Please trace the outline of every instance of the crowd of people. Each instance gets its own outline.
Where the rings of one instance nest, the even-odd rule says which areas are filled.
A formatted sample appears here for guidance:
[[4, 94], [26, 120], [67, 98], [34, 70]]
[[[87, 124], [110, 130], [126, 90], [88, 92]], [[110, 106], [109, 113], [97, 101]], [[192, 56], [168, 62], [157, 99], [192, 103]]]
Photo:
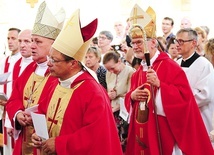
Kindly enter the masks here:
[[[11, 55], [0, 59], [0, 75], [10, 73], [8, 78], [0, 84], [0, 93], [5, 94], [8, 98], [0, 101], [1, 132], [3, 136], [0, 155], [41, 155], [45, 154], [76, 155], [101, 155], [214, 155], [214, 94], [214, 68], [214, 38], [208, 37], [209, 28], [205, 26], [192, 27], [191, 19], [184, 17], [180, 23], [180, 30], [173, 34], [174, 19], [165, 16], [162, 21], [162, 36], [156, 36], [156, 13], [150, 6], [145, 12], [137, 3], [132, 9], [125, 25], [123, 21], [116, 20], [114, 24], [115, 33], [105, 29], [95, 35], [99, 21], [95, 19], [82, 28], [80, 15], [81, 10], [77, 9], [70, 17], [68, 21], [64, 23], [66, 15], [62, 7], [51, 10], [44, 0], [38, 8], [37, 15], [32, 29], [21, 30], [17, 28], [9, 28], [8, 33], [8, 45]], [[32, 117], [33, 112], [45, 117], [48, 137], [43, 137], [37, 130]]]

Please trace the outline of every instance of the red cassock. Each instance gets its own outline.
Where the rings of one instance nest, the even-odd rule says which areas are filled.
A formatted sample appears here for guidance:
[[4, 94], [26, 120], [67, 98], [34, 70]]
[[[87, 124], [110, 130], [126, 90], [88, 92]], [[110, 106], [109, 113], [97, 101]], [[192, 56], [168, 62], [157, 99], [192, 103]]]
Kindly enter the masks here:
[[[155, 70], [160, 81], [160, 90], [162, 103], [165, 116], [158, 115], [158, 119], [163, 155], [172, 155], [173, 148], [176, 143], [183, 153], [187, 155], [210, 155], [214, 154], [212, 146], [207, 133], [198, 108], [185, 74], [181, 68], [172, 60], [168, 57], [166, 53], [161, 52], [158, 57], [152, 65], [154, 70]], [[155, 119], [154, 110], [151, 98], [149, 99], [148, 104], [148, 120], [144, 123], [140, 123], [137, 119], [137, 115], [139, 104], [139, 102], [133, 102], [130, 97], [131, 93], [140, 85], [146, 85], [146, 73], [141, 66], [133, 75], [131, 79], [131, 87], [125, 98], [125, 102], [127, 110], [131, 113], [126, 155], [139, 155], [143, 153], [145, 155], [159, 155], [159, 147], [158, 138]], [[148, 89], [151, 94], [150, 85]], [[155, 94], [157, 90], [155, 89]]]
[[[49, 91], [49, 96], [39, 104], [39, 112], [45, 114], [47, 119], [48, 124], [49, 136], [52, 137], [56, 137], [55, 142], [55, 146], [57, 154], [62, 155], [72, 155], [70, 154], [79, 155], [122, 155], [122, 151], [117, 131], [112, 112], [110, 105], [110, 101], [105, 89], [97, 82], [94, 79], [88, 72], [85, 72], [78, 77], [77, 77], [71, 85], [69, 90], [66, 88], [64, 88], [58, 84], [56, 87], [51, 87]], [[57, 101], [61, 101], [59, 105], [54, 106]], [[55, 123], [50, 123], [49, 121], [54, 122]], [[64, 90], [67, 93], [63, 93]], [[60, 92], [63, 95], [59, 95]], [[67, 108], [63, 108], [64, 105]], [[51, 115], [55, 118], [49, 116]]]
[[[21, 110], [24, 111], [25, 109], [23, 102], [25, 97], [24, 89], [29, 78], [33, 72], [35, 72], [37, 65], [35, 62], [32, 62], [32, 63], [28, 65], [21, 75], [15, 82], [11, 96], [8, 101], [6, 107], [6, 109], [8, 113], [9, 118], [13, 127], [16, 129], [16, 127], [14, 126], [14, 122], [15, 123], [13, 119], [17, 111]], [[14, 152], [13, 150], [13, 155], [22, 155], [23, 134], [24, 129], [22, 127], [21, 133], [20, 133], [18, 138], [15, 143]], [[46, 91], [48, 86], [49, 87], [51, 82], [55, 80], [57, 81], [57, 78], [49, 76], [44, 86], [42, 91], [41, 96], [39, 96], [38, 102], [33, 104], [38, 104], [42, 98], [45, 98], [47, 93]], [[49, 74], [47, 69], [46, 75], [47, 74]]]

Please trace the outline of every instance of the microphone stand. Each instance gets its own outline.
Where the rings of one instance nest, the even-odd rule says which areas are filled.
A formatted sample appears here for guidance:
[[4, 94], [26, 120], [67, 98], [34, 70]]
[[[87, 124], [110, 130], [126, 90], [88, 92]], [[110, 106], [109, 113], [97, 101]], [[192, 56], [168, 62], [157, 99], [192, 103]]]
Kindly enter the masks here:
[[[160, 155], [163, 155], [162, 145], [161, 140], [160, 129], [158, 120], [157, 111], [155, 103], [154, 89], [153, 85], [150, 84], [151, 90], [151, 94], [152, 104], [154, 108], [155, 122], [157, 132], [158, 140], [159, 149]], [[148, 67], [148, 69], [151, 68], [150, 61], [150, 54], [147, 46], [147, 42], [146, 31], [145, 33], [144, 29], [141, 30], [143, 30], [144, 38], [144, 54], [146, 61], [146, 63]]]

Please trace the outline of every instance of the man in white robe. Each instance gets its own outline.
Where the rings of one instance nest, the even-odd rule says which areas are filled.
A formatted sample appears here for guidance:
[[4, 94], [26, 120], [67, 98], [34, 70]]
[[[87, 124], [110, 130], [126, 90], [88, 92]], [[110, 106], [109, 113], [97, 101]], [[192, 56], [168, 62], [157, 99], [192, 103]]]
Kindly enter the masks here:
[[177, 63], [182, 67], [186, 74], [193, 93], [201, 113], [205, 126], [207, 130], [208, 134], [212, 131], [212, 116], [214, 108], [214, 95], [211, 94], [214, 92], [214, 72], [212, 64], [204, 57], [197, 54], [195, 50], [195, 49], [197, 45], [197, 32], [192, 29], [182, 29], [177, 32], [175, 43], [176, 42], [178, 52], [182, 57], [182, 59], [177, 60]]

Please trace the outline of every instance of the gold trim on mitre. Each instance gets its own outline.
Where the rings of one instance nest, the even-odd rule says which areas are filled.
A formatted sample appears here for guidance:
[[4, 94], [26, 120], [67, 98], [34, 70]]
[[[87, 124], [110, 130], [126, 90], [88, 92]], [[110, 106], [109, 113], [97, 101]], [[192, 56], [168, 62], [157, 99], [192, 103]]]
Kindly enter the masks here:
[[135, 4], [131, 11], [131, 13], [129, 19], [129, 20], [131, 24], [131, 26], [138, 25], [140, 25], [142, 27], [146, 26], [151, 20], [151, 17], [145, 12], [143, 10], [138, 4]]
[[38, 9], [37, 14], [33, 28], [32, 33], [32, 34], [37, 35], [48, 38], [53, 39], [55, 40], [58, 35], [63, 27], [64, 22], [65, 18], [65, 10], [62, 8], [61, 8], [54, 13], [48, 8], [45, 1], [41, 3]]
[[148, 7], [147, 11], [146, 9], [146, 14], [147, 12], [150, 16], [152, 20], [144, 27], [145, 32], [146, 30], [147, 37], [152, 38], [156, 38], [156, 14], [154, 10], [150, 7]]
[[143, 38], [144, 36], [143, 32], [146, 32], [146, 36], [152, 38], [155, 36], [156, 36], [156, 25], [155, 20], [156, 22], [156, 16], [154, 10], [150, 7], [148, 8], [146, 12], [137, 4], [135, 4], [131, 12], [129, 20], [130, 20], [131, 26], [130, 33], [129, 33], [131, 38]]

